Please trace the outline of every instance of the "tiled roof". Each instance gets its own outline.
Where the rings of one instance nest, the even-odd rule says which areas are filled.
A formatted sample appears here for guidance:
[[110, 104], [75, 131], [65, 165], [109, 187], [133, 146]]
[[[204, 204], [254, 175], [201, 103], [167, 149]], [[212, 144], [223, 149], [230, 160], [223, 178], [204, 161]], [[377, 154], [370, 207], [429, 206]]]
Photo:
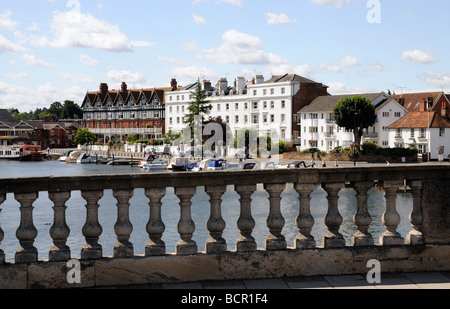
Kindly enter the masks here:
[[0, 120], [3, 121], [18, 121], [15, 118], [8, 110], [4, 109], [0, 109]]
[[424, 92], [422, 93], [410, 93], [399, 95], [391, 95], [390, 97], [400, 103], [401, 99], [405, 100], [404, 101], [403, 106], [410, 111], [419, 111], [420, 107], [420, 103], [424, 101], [428, 101], [429, 97], [433, 101], [430, 107], [433, 106], [436, 101], [440, 96], [443, 92]]
[[379, 93], [353, 94], [342, 95], [322, 96], [318, 97], [309, 104], [299, 111], [302, 113], [326, 111], [333, 111], [334, 108], [341, 99], [348, 97], [353, 98], [351, 97], [360, 96], [368, 99], [372, 102], [374, 101], [382, 95], [383, 95], [383, 91]]
[[447, 117], [443, 117], [438, 113], [434, 112], [430, 112], [410, 111], [403, 117], [388, 127], [388, 129], [413, 128], [450, 128], [450, 121]]

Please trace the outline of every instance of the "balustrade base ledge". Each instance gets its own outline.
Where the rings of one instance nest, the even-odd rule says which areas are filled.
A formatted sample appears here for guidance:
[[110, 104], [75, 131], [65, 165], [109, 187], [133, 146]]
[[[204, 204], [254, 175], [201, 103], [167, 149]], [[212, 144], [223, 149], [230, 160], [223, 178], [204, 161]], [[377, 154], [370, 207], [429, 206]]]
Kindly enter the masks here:
[[407, 272], [450, 271], [450, 245], [392, 246], [376, 246], [367, 247], [321, 248], [298, 250], [291, 248], [284, 250], [259, 250], [252, 252], [229, 251], [219, 254], [208, 254], [204, 253], [182, 256], [171, 254], [161, 256], [147, 257], [143, 255], [137, 255], [130, 258], [118, 258], [106, 257], [95, 260], [78, 260], [81, 265], [80, 284], [70, 284], [67, 280], [67, 274], [71, 270], [64, 261], [56, 262], [42, 261], [25, 264], [6, 263], [0, 266], [0, 289], [66, 289], [151, 284], [177, 283], [224, 280], [233, 280], [275, 278], [302, 276], [366, 274], [371, 269], [366, 267], [369, 260], [376, 259], [380, 261], [382, 273]]

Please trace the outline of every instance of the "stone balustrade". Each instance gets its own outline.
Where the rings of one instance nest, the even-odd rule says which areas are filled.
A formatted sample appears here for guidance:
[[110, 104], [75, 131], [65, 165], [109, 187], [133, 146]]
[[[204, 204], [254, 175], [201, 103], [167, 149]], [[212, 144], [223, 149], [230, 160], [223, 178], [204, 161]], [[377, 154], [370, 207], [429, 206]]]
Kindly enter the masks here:
[[[1, 227], [2, 219], [0, 215], [0, 287], [71, 287], [61, 270], [72, 257], [74, 250], [80, 250], [80, 263], [84, 264], [82, 287], [111, 285], [273, 277], [295, 275], [326, 275], [364, 272], [368, 260], [375, 258], [385, 262], [385, 271], [405, 271], [450, 270], [450, 206], [449, 202], [450, 167], [441, 165], [433, 166], [406, 165], [402, 166], [328, 169], [290, 169], [243, 171], [223, 171], [188, 173], [161, 173], [67, 177], [51, 177], [0, 179], [0, 208], [10, 193], [20, 205], [20, 219], [16, 233], [19, 246], [12, 262], [7, 262], [1, 243], [6, 236]], [[33, 204], [38, 198], [40, 192], [47, 192], [53, 207], [54, 216], [50, 234], [53, 244], [49, 244], [48, 260], [38, 260], [38, 251], [34, 245], [38, 233], [33, 220]], [[98, 241], [103, 232], [99, 216], [99, 202], [106, 190], [111, 190], [116, 201], [117, 220], [113, 227], [116, 239], [112, 256], [104, 256], [102, 244]], [[71, 248], [66, 244], [71, 231], [66, 218], [67, 203], [73, 191], [79, 191], [86, 202], [86, 219], [81, 231], [86, 243], [80, 248]], [[179, 219], [177, 229], [179, 236], [175, 253], [168, 253], [163, 238], [166, 228], [161, 213], [167, 188], [173, 188], [178, 200]], [[252, 196], [261, 183], [268, 196], [269, 213], [266, 222], [269, 234], [265, 240], [264, 249], [258, 249], [253, 232], [256, 222], [252, 215]], [[209, 236], [205, 245], [205, 251], [201, 251], [193, 236], [197, 228], [191, 214], [192, 201], [200, 185], [209, 197], [210, 210], [205, 215]], [[339, 193], [345, 187], [352, 187], [356, 193], [356, 208], [353, 220], [356, 230], [348, 244], [340, 232], [343, 219], [338, 207]], [[368, 210], [368, 191], [376, 185], [384, 190], [386, 205], [382, 220], [385, 232], [377, 240], [368, 232], [373, 220]], [[410, 215], [411, 231], [404, 239], [397, 230], [401, 220], [396, 208], [397, 191], [406, 184], [412, 192], [413, 204]], [[145, 230], [136, 230], [130, 219], [130, 205], [135, 189], [144, 189], [150, 211]], [[226, 222], [222, 216], [222, 198], [229, 185], [233, 185], [240, 211], [237, 222]], [[281, 209], [282, 194], [288, 184], [292, 184], [298, 195], [298, 214], [296, 218], [284, 216]], [[327, 193], [328, 209], [325, 218], [314, 218], [311, 213], [311, 195], [319, 186]], [[144, 255], [137, 255], [130, 239], [131, 233], [148, 233]], [[311, 232], [317, 220], [324, 220], [327, 230], [321, 241], [312, 237]], [[294, 239], [288, 239], [282, 234], [286, 222], [295, 222], [298, 232]], [[238, 239], [223, 239], [224, 228], [239, 229]], [[235, 241], [235, 248], [230, 244]]]

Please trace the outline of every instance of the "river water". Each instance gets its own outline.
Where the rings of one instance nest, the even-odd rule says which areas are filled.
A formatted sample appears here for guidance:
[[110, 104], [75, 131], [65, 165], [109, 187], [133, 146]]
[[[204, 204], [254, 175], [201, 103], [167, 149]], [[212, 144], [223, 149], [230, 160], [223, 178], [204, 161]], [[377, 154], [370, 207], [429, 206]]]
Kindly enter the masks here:
[[[18, 162], [0, 161], [0, 178], [10, 178], [30, 176], [71, 176], [101, 174], [125, 174], [150, 172], [134, 166], [113, 166], [90, 164], [70, 164], [57, 161], [29, 162]], [[34, 203], [33, 220], [38, 233], [34, 246], [39, 250], [39, 260], [48, 259], [48, 251], [53, 244], [49, 232], [53, 219], [52, 203], [48, 198], [47, 192], [40, 192], [38, 200]], [[7, 261], [13, 261], [15, 252], [20, 246], [15, 234], [20, 222], [20, 205], [14, 198], [13, 194], [7, 194], [7, 199], [0, 207], [0, 226], [6, 235], [0, 246], [5, 253]], [[134, 244], [135, 254], [143, 254], [148, 237], [145, 227], [149, 218], [149, 202], [142, 189], [136, 189], [133, 197], [130, 202], [130, 220], [134, 226], [130, 241]], [[81, 248], [85, 242], [81, 231], [86, 219], [85, 201], [79, 191], [73, 191], [67, 205], [66, 217], [71, 232], [67, 243], [70, 247], [74, 258], [79, 257]], [[99, 221], [103, 229], [99, 242], [102, 246], [104, 256], [111, 256], [116, 238], [113, 228], [117, 218], [116, 201], [112, 194], [112, 190], [105, 190], [99, 209]], [[173, 188], [168, 188], [166, 196], [162, 199], [162, 219], [166, 227], [163, 237], [169, 254], [175, 252], [176, 242], [180, 239], [177, 230], [177, 224], [179, 220], [179, 200], [174, 194]], [[209, 197], [205, 192], [203, 187], [197, 187], [197, 193], [192, 200], [192, 217], [196, 225], [196, 230], [193, 237], [201, 251], [205, 250], [205, 242], [209, 236], [206, 225], [209, 215]], [[239, 196], [230, 185], [223, 197], [222, 214], [227, 226], [223, 235], [227, 242], [229, 250], [235, 250], [235, 242], [239, 235], [239, 231], [236, 225], [239, 215]], [[259, 248], [264, 248], [264, 241], [269, 233], [266, 222], [269, 211], [268, 193], [258, 184], [258, 190], [252, 196], [252, 214], [256, 224], [253, 233]], [[299, 233], [295, 223], [299, 210], [298, 194], [289, 183], [282, 195], [281, 209], [286, 222], [283, 233], [290, 247], [294, 246], [295, 237]], [[356, 228], [352, 220], [357, 208], [354, 189], [343, 189], [339, 195], [339, 210], [344, 220], [340, 230], [349, 245]], [[311, 212], [315, 220], [312, 233], [318, 245], [322, 245], [322, 239], [327, 230], [324, 221], [328, 206], [325, 191], [319, 188], [312, 193]], [[381, 219], [385, 209], [385, 196], [377, 187], [369, 190], [368, 209], [374, 221], [369, 230], [376, 242], [385, 229]], [[397, 210], [402, 218], [398, 230], [404, 238], [411, 229], [409, 214], [412, 209], [412, 196], [408, 193], [400, 193], [397, 198]]]

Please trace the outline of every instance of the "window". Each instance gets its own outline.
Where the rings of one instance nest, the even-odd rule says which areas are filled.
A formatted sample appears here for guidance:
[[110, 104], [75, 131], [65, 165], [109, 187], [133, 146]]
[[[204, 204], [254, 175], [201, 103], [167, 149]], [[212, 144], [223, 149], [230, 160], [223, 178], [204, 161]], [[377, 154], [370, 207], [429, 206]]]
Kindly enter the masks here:
[[270, 104], [270, 108], [273, 109], [274, 109], [274, 101], [271, 101]]
[[253, 90], [253, 96], [257, 96], [257, 90]]
[[263, 116], [263, 123], [266, 124], [267, 124], [268, 120], [268, 116], [269, 115], [265, 114]]
[[236, 111], [239, 110], [239, 103], [235, 103], [235, 109]]
[[284, 118], [286, 118], [284, 113], [283, 115], [282, 113], [281, 118], [281, 123], [284, 124], [286, 119]]
[[257, 110], [258, 108], [258, 102], [253, 102], [253, 110]]
[[285, 87], [281, 88], [281, 94], [285, 94], [285, 88], [283, 88]]
[[239, 116], [235, 116], [235, 122], [236, 124], [239, 123]]
[[274, 123], [275, 121], [275, 115], [271, 114], [270, 117], [271, 123]]
[[391, 113], [387, 112], [383, 112], [382, 115], [382, 117], [389, 117], [389, 114]]
[[252, 123], [255, 124], [259, 124], [259, 115], [255, 114], [256, 115], [252, 115]]
[[397, 129], [396, 137], [397, 137], [401, 138], [402, 136], [402, 130], [401, 129]]
[[394, 115], [394, 117], [399, 118], [401, 117], [401, 112], [395, 112]]
[[421, 138], [425, 138], [426, 136], [426, 132], [424, 128], [421, 128], [420, 131], [420, 136]]
[[439, 135], [440, 137], [444, 137], [445, 135], [445, 128], [439, 128]]
[[248, 115], [244, 115], [244, 124], [247, 124], [248, 122]]
[[274, 95], [274, 90], [272, 87], [270, 90], [270, 94], [273, 95]]
[[221, 111], [221, 106], [219, 103], [217, 106], [217, 111]]
[[263, 108], [266, 109], [267, 109], [267, 101], [264, 101], [263, 104]]
[[389, 146], [389, 141], [384, 141], [386, 140], [382, 141], [382, 145], [386, 147]]
[[410, 134], [411, 138], [413, 138], [415, 137], [415, 129], [412, 128], [410, 132], [411, 136]]
[[230, 107], [230, 104], [227, 103], [226, 106], [226, 111], [229, 111]]
[[263, 95], [267, 95], [267, 89], [263, 89]]
[[286, 106], [285, 102], [283, 99], [281, 102], [281, 108], [285, 108]]

